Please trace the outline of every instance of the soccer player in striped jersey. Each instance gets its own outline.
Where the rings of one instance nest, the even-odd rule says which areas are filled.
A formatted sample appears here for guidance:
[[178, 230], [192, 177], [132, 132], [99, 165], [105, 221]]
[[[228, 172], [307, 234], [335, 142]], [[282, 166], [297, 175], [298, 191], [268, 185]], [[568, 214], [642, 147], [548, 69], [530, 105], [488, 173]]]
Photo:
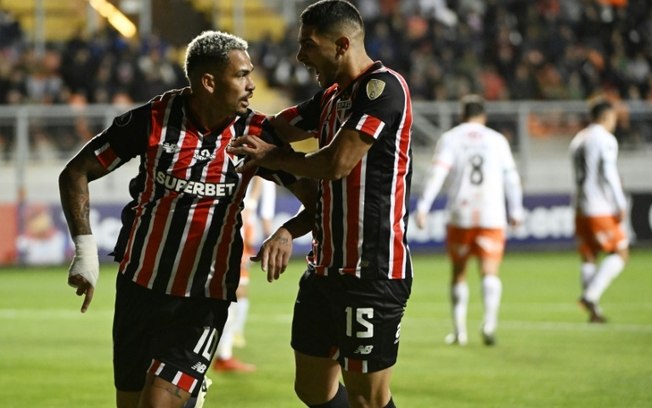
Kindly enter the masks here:
[[[570, 145], [570, 150], [575, 180], [574, 208], [576, 212], [575, 223], [578, 248], [581, 258], [581, 270], [580, 274], [582, 293], [579, 301], [589, 314], [589, 322], [602, 323], [606, 321], [599, 306], [599, 300], [612, 281], [621, 273], [628, 259], [628, 239], [621, 224], [626, 218], [627, 202], [622, 187], [617, 167], [618, 143], [613, 134], [617, 123], [617, 113], [609, 101], [597, 101], [590, 110], [591, 123], [574, 137]], [[606, 254], [599, 263], [598, 259], [600, 254]]]
[[[275, 117], [274, 123], [281, 136], [292, 142], [316, 136], [320, 148], [310, 154], [275, 147], [256, 138], [246, 137], [234, 142], [232, 152], [250, 155], [251, 161], [240, 169], [245, 171], [251, 165], [258, 164], [318, 180], [320, 193], [313, 230], [314, 243], [295, 303], [291, 343], [295, 353], [295, 391], [302, 402], [311, 407], [394, 407], [390, 386], [392, 367], [396, 362], [400, 333], [400, 324], [411, 289], [412, 265], [406, 234], [411, 176], [411, 137], [412, 117], [410, 93], [405, 80], [397, 73], [367, 55], [364, 45], [364, 25], [358, 10], [348, 2], [340, 0], [325, 0], [309, 5], [301, 14], [298, 59], [314, 73], [322, 89], [309, 100], [283, 111]], [[264, 244], [259, 254], [270, 281], [278, 278], [285, 268], [287, 248], [292, 238], [280, 228]], [[345, 385], [338, 384], [341, 375]]]
[[[446, 343], [465, 345], [468, 340], [466, 321], [469, 292], [466, 276], [467, 262], [471, 256], [478, 256], [482, 279], [482, 293], [484, 308], [484, 316], [481, 331], [485, 345], [494, 345], [502, 290], [502, 284], [498, 274], [503, 255], [507, 222], [515, 226], [522, 221], [523, 214], [520, 178], [508, 143], [504, 136], [486, 126], [487, 119], [483, 99], [476, 95], [468, 95], [461, 100], [462, 123], [443, 134], [437, 143], [430, 172], [423, 192], [417, 204], [416, 224], [420, 228], [425, 228], [427, 215], [435, 198], [447, 179], [449, 181], [447, 206], [448, 216], [447, 239], [447, 251], [452, 263], [452, 277], [450, 291], [454, 331], [446, 337]], [[506, 212], [505, 197], [509, 208], [509, 217]]]
[[[121, 408], [144, 406], [179, 407], [198, 394], [222, 332], [230, 303], [236, 299], [243, 245], [240, 231], [243, 200], [248, 183], [257, 174], [287, 186], [310, 209], [314, 207], [317, 189], [313, 182], [286, 173], [253, 166], [246, 172], [236, 173], [236, 166], [247, 158], [225, 152], [227, 146], [237, 135], [246, 134], [281, 145], [265, 115], [249, 110], [249, 101], [255, 88], [251, 75], [253, 68], [245, 41], [233, 35], [208, 30], [192, 40], [187, 48], [185, 68], [190, 87], [170, 91], [116, 118], [110, 126], [86, 144], [61, 172], [59, 180], [61, 202], [75, 246], [75, 256], [69, 270], [68, 283], [84, 298], [81, 311], [85, 312], [91, 303], [99, 274], [97, 246], [89, 222], [89, 182], [104, 176], [133, 158], [140, 159], [139, 173], [128, 183], [132, 201], [122, 211], [123, 226], [115, 246], [114, 259], [119, 262], [113, 327], [114, 367], [117, 406]], [[294, 232], [291, 222], [285, 225], [286, 231]], [[304, 210], [308, 220], [315, 216]]]

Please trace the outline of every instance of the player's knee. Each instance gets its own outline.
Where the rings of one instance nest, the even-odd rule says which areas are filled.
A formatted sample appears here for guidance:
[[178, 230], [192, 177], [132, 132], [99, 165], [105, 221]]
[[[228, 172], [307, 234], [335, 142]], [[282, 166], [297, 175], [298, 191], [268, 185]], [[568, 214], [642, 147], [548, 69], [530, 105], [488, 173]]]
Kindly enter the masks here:
[[327, 393], [323, 392], [320, 392], [313, 387], [300, 380], [295, 380], [294, 385], [294, 391], [296, 395], [302, 402], [308, 406], [312, 406], [320, 401], [327, 401], [328, 397]]
[[310, 404], [303, 400], [302, 400], [308, 407], [313, 408], [348, 408], [349, 406], [348, 395], [345, 387], [339, 382], [338, 388], [334, 396], [327, 401], [327, 402], [315, 404]]

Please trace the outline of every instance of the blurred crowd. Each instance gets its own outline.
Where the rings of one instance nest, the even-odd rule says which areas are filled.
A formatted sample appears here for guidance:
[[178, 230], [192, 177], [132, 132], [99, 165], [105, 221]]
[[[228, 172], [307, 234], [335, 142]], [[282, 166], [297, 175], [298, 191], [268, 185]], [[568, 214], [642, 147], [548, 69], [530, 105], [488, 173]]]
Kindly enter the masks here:
[[[647, 0], [380, 0], [356, 0], [356, 4], [367, 21], [367, 44], [370, 54], [401, 73], [408, 79], [414, 100], [454, 100], [471, 92], [483, 94], [487, 100], [562, 99], [583, 99], [600, 92], [609, 92], [623, 99], [652, 99], [652, 8]], [[128, 42], [109, 28], [89, 38], [79, 35], [62, 44], [50, 44], [40, 56], [25, 41], [19, 25], [8, 14], [0, 12], [0, 104], [89, 102], [94, 103], [141, 102], [166, 89], [185, 85], [185, 80], [181, 66], [182, 52], [155, 36]], [[269, 37], [251, 44], [251, 53], [257, 65], [262, 68], [270, 86], [286, 90], [296, 100], [312, 93], [315, 85], [309, 74], [296, 60], [296, 26], [290, 25], [281, 41]]]
[[47, 104], [70, 103], [74, 104], [93, 103], [129, 103], [145, 101], [167, 89], [184, 86], [186, 82], [181, 65], [178, 59], [179, 51], [154, 35], [135, 41], [127, 41], [114, 30], [107, 28], [87, 39], [82, 33], [61, 44], [48, 44], [40, 56], [33, 47], [25, 43], [24, 36], [18, 25], [6, 14], [0, 19], [0, 104]]
[[[366, 42], [371, 55], [407, 77], [414, 100], [455, 100], [470, 92], [482, 94], [488, 100], [524, 100], [583, 99], [599, 93], [608, 93], [623, 99], [652, 100], [652, 6], [649, 0], [500, 0], [357, 0], [356, 3], [367, 20]], [[305, 95], [305, 88], [311, 81], [304, 69], [295, 62], [296, 30], [291, 27], [281, 42], [267, 41], [260, 46], [259, 61], [266, 71], [270, 83], [287, 89], [299, 98]]]
[[[608, 94], [617, 99], [636, 100], [652, 100], [652, 7], [649, 0], [353, 0], [366, 20], [366, 41], [370, 55], [403, 74], [408, 81], [414, 100], [456, 100], [467, 93], [479, 93], [489, 100], [583, 100], [598, 94]], [[186, 82], [182, 67], [184, 50], [167, 43], [156, 35], [128, 41], [108, 27], [90, 37], [81, 33], [64, 43], [48, 44], [43, 52], [38, 52], [27, 42], [19, 24], [6, 12], [0, 11], [0, 105], [37, 104], [61, 104], [84, 105], [90, 103], [130, 104], [145, 101], [167, 89], [185, 86]], [[250, 43], [252, 59], [271, 87], [284, 91], [295, 101], [311, 96], [317, 86], [306, 69], [296, 61], [297, 41], [297, 25], [290, 24], [281, 40], [270, 37]], [[54, 138], [64, 151], [76, 147], [75, 135]], [[0, 124], [0, 146], [5, 153], [9, 150], [10, 137]], [[46, 143], [41, 150], [46, 155], [51, 149]], [[82, 125], [67, 134], [83, 132]], [[39, 139], [38, 132], [32, 132], [30, 137]], [[95, 130], [86, 128], [86, 133], [92, 134]]]

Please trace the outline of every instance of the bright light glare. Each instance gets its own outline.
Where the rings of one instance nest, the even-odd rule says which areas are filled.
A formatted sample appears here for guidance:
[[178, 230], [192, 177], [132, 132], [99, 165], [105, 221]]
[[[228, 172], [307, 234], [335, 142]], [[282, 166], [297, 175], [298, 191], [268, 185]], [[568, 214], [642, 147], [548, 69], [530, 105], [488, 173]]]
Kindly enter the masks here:
[[130, 38], [136, 34], [136, 26], [118, 9], [106, 0], [89, 0], [89, 4], [101, 15], [108, 20], [109, 23], [125, 37]]

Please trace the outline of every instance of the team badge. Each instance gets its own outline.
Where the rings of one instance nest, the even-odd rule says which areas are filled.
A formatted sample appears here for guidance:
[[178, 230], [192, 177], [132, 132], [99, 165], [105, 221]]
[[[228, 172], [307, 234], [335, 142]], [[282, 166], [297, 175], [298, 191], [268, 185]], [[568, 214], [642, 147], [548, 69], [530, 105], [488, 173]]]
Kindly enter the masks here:
[[383, 92], [385, 87], [385, 82], [377, 79], [371, 79], [366, 86], [366, 94], [370, 100], [374, 100], [378, 98]]
[[347, 111], [352, 107], [352, 101], [349, 99], [344, 99], [336, 102], [336, 110], [338, 119], [340, 123], [344, 122], [345, 119], [347, 115]]

